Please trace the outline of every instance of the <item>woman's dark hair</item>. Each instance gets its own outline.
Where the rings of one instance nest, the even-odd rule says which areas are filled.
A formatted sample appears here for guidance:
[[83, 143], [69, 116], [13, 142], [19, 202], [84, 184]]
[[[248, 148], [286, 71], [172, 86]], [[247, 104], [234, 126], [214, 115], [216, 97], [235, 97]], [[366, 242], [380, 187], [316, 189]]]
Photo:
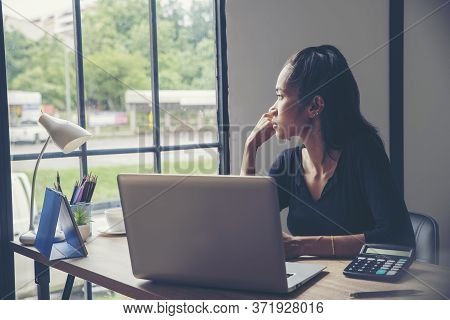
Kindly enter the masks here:
[[323, 98], [325, 107], [321, 114], [320, 119], [322, 133], [325, 144], [325, 150], [328, 154], [331, 149], [341, 150], [352, 136], [360, 134], [371, 134], [378, 142], [382, 144], [375, 127], [368, 122], [360, 112], [360, 99], [358, 86], [344, 56], [336, 47], [329, 45], [323, 45], [316, 47], [308, 47], [289, 58], [285, 64], [291, 67], [292, 71], [288, 79], [288, 85], [299, 88], [299, 98], [301, 106], [309, 105], [314, 97], [318, 95]]

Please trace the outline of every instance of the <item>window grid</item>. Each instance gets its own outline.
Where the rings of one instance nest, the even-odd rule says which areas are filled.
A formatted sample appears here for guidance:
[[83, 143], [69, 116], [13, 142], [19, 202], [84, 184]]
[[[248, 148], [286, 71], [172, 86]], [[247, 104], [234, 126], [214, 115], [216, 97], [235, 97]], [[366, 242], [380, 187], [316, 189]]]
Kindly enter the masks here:
[[[67, 154], [60, 152], [50, 152], [43, 155], [44, 159], [79, 157], [81, 162], [80, 174], [85, 176], [88, 172], [87, 156], [139, 153], [154, 153], [155, 172], [161, 173], [161, 152], [179, 150], [217, 148], [219, 155], [219, 174], [226, 174], [230, 172], [229, 166], [228, 131], [227, 92], [221, 92], [227, 88], [226, 67], [226, 60], [223, 54], [226, 50], [225, 39], [225, 25], [223, 12], [225, 3], [221, 0], [214, 0], [214, 16], [216, 36], [216, 44], [217, 100], [218, 142], [183, 145], [176, 145], [162, 146], [160, 142], [160, 117], [158, 72], [157, 33], [157, 23], [156, 0], [149, 0], [149, 18], [151, 52], [152, 86], [152, 108], [154, 116], [153, 137], [153, 146], [149, 147], [102, 149], [89, 150], [85, 144], [77, 151]], [[84, 78], [81, 15], [80, 0], [73, 0], [74, 32], [76, 59], [76, 64], [75, 68], [77, 80], [78, 120], [81, 127], [86, 128], [86, 118]], [[38, 158], [38, 153], [11, 155], [11, 161], [34, 160]]]

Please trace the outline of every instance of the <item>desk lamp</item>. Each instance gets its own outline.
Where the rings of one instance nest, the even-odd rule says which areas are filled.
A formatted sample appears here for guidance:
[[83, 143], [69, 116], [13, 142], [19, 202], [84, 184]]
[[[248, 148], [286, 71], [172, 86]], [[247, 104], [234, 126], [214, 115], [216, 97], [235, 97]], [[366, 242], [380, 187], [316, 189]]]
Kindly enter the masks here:
[[[38, 120], [41, 125], [45, 128], [49, 135], [38, 157], [33, 174], [31, 196], [29, 230], [18, 238], [23, 245], [34, 245], [36, 234], [35, 228], [33, 223], [34, 217], [34, 204], [35, 182], [40, 161], [51, 138], [57, 146], [66, 154], [71, 152], [78, 148], [93, 136], [87, 131], [79, 126], [67, 121], [56, 118], [44, 113], [42, 113]], [[62, 234], [54, 236], [56, 242], [64, 240], [64, 238]]]

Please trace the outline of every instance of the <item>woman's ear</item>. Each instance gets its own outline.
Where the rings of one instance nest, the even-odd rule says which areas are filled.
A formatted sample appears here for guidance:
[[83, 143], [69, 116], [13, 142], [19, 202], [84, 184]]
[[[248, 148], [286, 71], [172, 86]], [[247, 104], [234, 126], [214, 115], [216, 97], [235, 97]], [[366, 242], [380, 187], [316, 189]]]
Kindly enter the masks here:
[[312, 101], [310, 109], [313, 117], [318, 117], [323, 110], [324, 108], [324, 101], [322, 97], [320, 96], [315, 96]]

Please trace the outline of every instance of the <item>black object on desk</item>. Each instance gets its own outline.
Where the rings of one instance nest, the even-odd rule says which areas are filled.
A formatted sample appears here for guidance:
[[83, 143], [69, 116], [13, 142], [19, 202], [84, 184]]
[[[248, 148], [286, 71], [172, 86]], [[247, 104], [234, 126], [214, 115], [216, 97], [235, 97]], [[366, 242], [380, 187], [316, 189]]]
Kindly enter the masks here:
[[406, 269], [410, 266], [414, 259], [414, 249], [409, 247], [380, 244], [365, 244], [362, 248], [358, 256], [356, 256], [350, 264], [344, 269], [343, 274], [349, 277], [370, 280], [392, 282], [397, 281], [402, 275]]
[[404, 290], [395, 290], [383, 291], [361, 292], [354, 292], [349, 295], [353, 298], [374, 298], [391, 297], [395, 297], [413, 295], [418, 295], [423, 294], [423, 291], [419, 290], [411, 290], [408, 289]]

